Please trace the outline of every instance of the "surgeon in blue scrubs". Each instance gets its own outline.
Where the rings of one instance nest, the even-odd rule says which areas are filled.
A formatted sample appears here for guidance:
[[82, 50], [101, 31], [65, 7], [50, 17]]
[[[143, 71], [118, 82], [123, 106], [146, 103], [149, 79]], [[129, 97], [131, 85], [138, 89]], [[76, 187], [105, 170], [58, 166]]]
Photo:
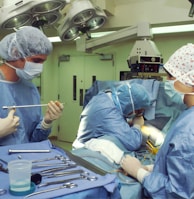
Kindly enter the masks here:
[[194, 199], [194, 182], [193, 184], [194, 176], [194, 44], [187, 44], [178, 49], [169, 59], [164, 66], [164, 68], [169, 75], [169, 80], [172, 86], [172, 93], [174, 90], [181, 95], [186, 106], [187, 104], [187, 109], [183, 111], [172, 125], [167, 134], [165, 140], [156, 157], [154, 165], [143, 166], [137, 158], [127, 155], [122, 159], [121, 164], [122, 167], [127, 173], [141, 182], [144, 188], [146, 196], [156, 199], [173, 199], [177, 198], [186, 199]]
[[0, 67], [0, 90], [1, 94], [0, 101], [0, 146], [42, 141], [47, 139], [51, 131], [52, 122], [60, 117], [64, 106], [59, 101], [49, 101], [44, 117], [42, 115], [41, 107], [23, 108], [16, 108], [15, 110], [3, 109], [2, 106], [12, 106], [33, 105], [40, 104], [40, 96], [36, 87], [31, 80], [40, 75], [43, 69], [43, 64], [52, 50], [52, 44], [44, 34], [38, 28], [26, 26], [4, 37], [0, 42], [0, 56], [4, 62]]
[[[85, 147], [95, 151], [94, 147], [87, 147], [91, 145], [99, 147], [105, 152], [108, 152], [106, 148], [112, 148], [111, 145], [112, 142], [117, 145], [118, 141], [126, 151], [132, 151], [136, 150], [141, 146], [142, 142], [142, 138], [141, 127], [144, 123], [144, 119], [142, 115], [145, 108], [149, 107], [151, 104], [150, 96], [146, 90], [142, 85], [134, 83], [132, 84], [126, 83], [114, 88], [105, 91], [101, 91], [95, 96], [90, 100], [82, 112], [80, 118], [80, 122], [78, 130], [77, 138], [73, 143], [73, 148], [76, 149]], [[108, 151], [112, 154], [112, 149]], [[104, 139], [111, 141], [109, 142], [105, 141]], [[117, 163], [119, 162], [119, 158], [118, 160]], [[103, 145], [104, 149], [102, 149]]]

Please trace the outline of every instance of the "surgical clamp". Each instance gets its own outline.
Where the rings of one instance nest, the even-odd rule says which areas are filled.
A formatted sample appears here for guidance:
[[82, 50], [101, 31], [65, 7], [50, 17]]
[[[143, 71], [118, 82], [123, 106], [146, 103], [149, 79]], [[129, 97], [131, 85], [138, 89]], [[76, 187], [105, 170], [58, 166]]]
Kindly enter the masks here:
[[53, 168], [40, 171], [41, 175], [44, 175], [42, 176], [47, 175], [49, 174], [47, 173], [50, 173], [58, 171], [65, 170], [69, 169], [74, 168], [78, 165], [75, 164], [71, 164], [73, 165], [68, 165], [66, 166]]
[[82, 169], [77, 169], [79, 170], [72, 170], [60, 172], [55, 172], [47, 175], [43, 175], [47, 178], [59, 177], [63, 176], [76, 174], [80, 174], [84, 172]]
[[91, 181], [93, 181], [97, 180], [97, 177], [95, 176], [89, 176], [89, 173], [88, 172], [84, 172], [79, 175], [81, 176], [76, 177], [63, 180], [53, 181], [47, 182], [43, 184], [38, 185], [38, 188], [51, 185], [63, 183], [67, 183], [74, 180], [83, 179]]
[[71, 183], [66, 183], [61, 186], [57, 187], [44, 190], [36, 192], [33, 193], [25, 196], [24, 199], [31, 197], [35, 195], [41, 194], [53, 191], [65, 188], [72, 188], [77, 187], [77, 184]]

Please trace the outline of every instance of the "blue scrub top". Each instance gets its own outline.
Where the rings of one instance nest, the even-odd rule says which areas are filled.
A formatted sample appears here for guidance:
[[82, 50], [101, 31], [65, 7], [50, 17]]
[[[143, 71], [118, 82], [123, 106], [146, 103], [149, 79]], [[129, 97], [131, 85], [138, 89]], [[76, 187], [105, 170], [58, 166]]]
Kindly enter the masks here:
[[[41, 107], [34, 107], [32, 108], [17, 108], [16, 111], [15, 115], [19, 117], [20, 119], [20, 124], [16, 132], [13, 133], [0, 139], [0, 145], [6, 145], [19, 144], [23, 143], [41, 141], [47, 139], [51, 129], [45, 130], [41, 129], [41, 122], [43, 118], [42, 116]], [[0, 117], [3, 118], [7, 117], [9, 109], [2, 109], [2, 106], [23, 105], [27, 105], [40, 104], [40, 96], [38, 91], [34, 84], [30, 81], [22, 80], [17, 81], [19, 82], [11, 82], [0, 80], [0, 89], [1, 93], [0, 102]]]
[[119, 140], [127, 150], [132, 151], [137, 149], [141, 146], [142, 142], [142, 134], [138, 129], [134, 127], [130, 127], [126, 120], [121, 113], [107, 93], [103, 92], [99, 92], [97, 95], [92, 98], [82, 112], [81, 115], [79, 127], [77, 137], [73, 144], [73, 147], [77, 148], [76, 143], [84, 143], [89, 140], [93, 138], [97, 138], [106, 135], [113, 136]]
[[162, 199], [166, 198], [170, 199], [179, 198], [194, 198], [194, 182], [193, 184], [194, 176], [194, 120], [193, 122], [194, 114], [194, 107], [191, 107], [183, 112], [177, 119], [168, 133], [163, 144], [156, 157], [153, 172], [146, 176], [143, 182], [143, 185], [150, 196], [155, 199]]

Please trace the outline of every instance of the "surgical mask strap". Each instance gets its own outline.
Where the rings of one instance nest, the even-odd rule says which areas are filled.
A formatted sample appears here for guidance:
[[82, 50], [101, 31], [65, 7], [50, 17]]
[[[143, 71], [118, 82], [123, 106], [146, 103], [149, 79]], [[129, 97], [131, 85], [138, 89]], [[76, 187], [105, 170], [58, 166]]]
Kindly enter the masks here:
[[132, 96], [131, 90], [131, 86], [132, 85], [128, 84], [129, 89], [129, 93], [131, 101], [132, 108], [133, 112], [133, 114], [135, 114], [135, 110], [134, 103]]
[[[113, 93], [112, 91], [112, 96], [113, 100], [116, 104], [117, 106], [120, 110], [120, 111], [122, 115], [123, 113], [119, 99], [117, 93], [116, 89], [115, 88]], [[115, 98], [116, 98], [116, 99], [115, 100]]]
[[6, 65], [16, 70], [17, 68], [6, 62], [5, 63]]

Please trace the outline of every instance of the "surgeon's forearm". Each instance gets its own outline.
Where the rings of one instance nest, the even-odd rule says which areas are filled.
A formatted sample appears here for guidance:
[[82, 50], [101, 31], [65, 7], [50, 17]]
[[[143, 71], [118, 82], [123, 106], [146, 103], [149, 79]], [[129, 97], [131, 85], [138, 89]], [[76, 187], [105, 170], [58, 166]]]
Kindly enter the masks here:
[[48, 135], [49, 136], [51, 132], [51, 127], [50, 129], [46, 129], [38, 128], [33, 132], [33, 136], [32, 134], [30, 141], [33, 142], [37, 142], [42, 141], [48, 139]]

